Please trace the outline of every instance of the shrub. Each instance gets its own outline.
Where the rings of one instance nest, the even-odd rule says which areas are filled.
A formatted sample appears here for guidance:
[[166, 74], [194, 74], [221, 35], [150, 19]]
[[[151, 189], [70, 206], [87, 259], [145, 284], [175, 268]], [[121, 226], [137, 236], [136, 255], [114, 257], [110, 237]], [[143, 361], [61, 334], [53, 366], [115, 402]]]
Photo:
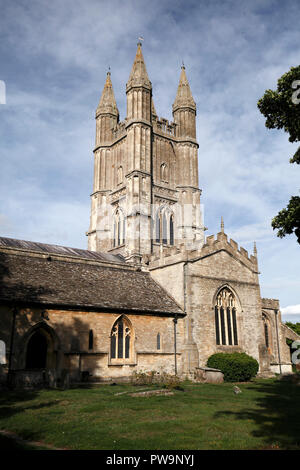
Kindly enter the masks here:
[[208, 359], [207, 363], [207, 367], [219, 369], [223, 372], [224, 376], [224, 381], [231, 382], [235, 382], [248, 381], [257, 374], [259, 366], [257, 360], [250, 356], [245, 353], [238, 353], [218, 353], [213, 355]]

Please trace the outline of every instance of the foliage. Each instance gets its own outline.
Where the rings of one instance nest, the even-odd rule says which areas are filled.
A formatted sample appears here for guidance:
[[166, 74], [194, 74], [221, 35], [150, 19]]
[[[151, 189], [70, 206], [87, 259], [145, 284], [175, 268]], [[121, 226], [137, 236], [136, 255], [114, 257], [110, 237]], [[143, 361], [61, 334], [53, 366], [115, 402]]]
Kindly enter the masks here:
[[[293, 67], [278, 80], [277, 91], [270, 90], [266, 90], [264, 95], [258, 102], [258, 107], [260, 111], [266, 118], [265, 124], [267, 128], [274, 129], [282, 129], [289, 134], [289, 142], [300, 142], [300, 66]], [[272, 223], [273, 230], [278, 229], [277, 236], [281, 238], [288, 234], [295, 233], [298, 243], [300, 244], [300, 196], [292, 196], [287, 207], [283, 209], [273, 218]], [[300, 164], [300, 146], [290, 161], [290, 163], [295, 163]]]
[[300, 196], [292, 196], [288, 204], [287, 208], [282, 209], [278, 214], [278, 215], [274, 217], [272, 221], [272, 225], [273, 229], [278, 229], [277, 237], [283, 238], [286, 234], [290, 234], [294, 232], [297, 238], [299, 245], [300, 243]]
[[300, 336], [300, 324], [299, 322], [295, 323], [289, 322], [285, 322], [286, 327], [287, 326], [294, 331]]
[[182, 390], [180, 378], [176, 375], [169, 374], [165, 372], [149, 371], [142, 371], [138, 372], [134, 371], [131, 376], [131, 385], [158, 385], [170, 389], [175, 389]]
[[[260, 111], [266, 118], [266, 127], [272, 129], [282, 129], [290, 135], [289, 140], [291, 142], [296, 142], [300, 141], [300, 102], [297, 103], [300, 93], [298, 92], [299, 84], [296, 83], [300, 80], [300, 66], [295, 67], [291, 67], [290, 71], [286, 73], [278, 80], [277, 89], [276, 91], [270, 90], [266, 90], [264, 95], [258, 102], [258, 107]], [[300, 146], [291, 160], [291, 163], [300, 163]]]
[[245, 353], [217, 353], [209, 357], [207, 363], [207, 367], [219, 369], [223, 372], [224, 376], [224, 380], [227, 382], [237, 382], [248, 381], [256, 375], [258, 371], [259, 365], [257, 361], [253, 358]]

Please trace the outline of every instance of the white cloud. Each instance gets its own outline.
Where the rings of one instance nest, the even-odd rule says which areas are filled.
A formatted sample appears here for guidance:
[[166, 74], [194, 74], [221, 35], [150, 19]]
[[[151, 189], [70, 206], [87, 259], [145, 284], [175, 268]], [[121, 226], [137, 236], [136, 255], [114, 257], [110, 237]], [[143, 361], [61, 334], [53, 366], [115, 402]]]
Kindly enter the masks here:
[[296, 305], [292, 305], [282, 308], [281, 309], [282, 314], [285, 315], [300, 315], [300, 304]]
[[184, 4], [180, 1], [110, 0], [80, 0], [50, 1], [33, 0], [27, 5], [23, 2], [7, 2], [3, 5], [0, 21], [2, 42], [0, 52], [2, 80], [7, 83], [7, 105], [0, 107], [0, 157], [1, 161], [0, 186], [1, 215], [0, 224], [1, 235], [83, 247], [87, 245], [85, 234], [89, 217], [89, 196], [92, 185], [92, 152], [94, 137], [94, 113], [104, 84], [106, 71], [111, 65], [114, 90], [122, 120], [126, 112], [125, 86], [133, 62], [137, 38], [142, 34], [145, 39], [143, 46], [148, 73], [153, 85], [153, 96], [158, 115], [172, 119], [171, 107], [175, 97], [182, 58], [184, 62], [197, 106], [197, 132], [199, 144], [199, 183], [203, 191], [202, 202], [205, 207], [205, 223], [211, 233], [219, 231], [220, 217], [224, 216], [226, 233], [252, 253], [253, 241], [257, 241], [263, 296], [278, 298], [285, 305], [298, 302], [299, 247], [294, 236], [279, 240], [270, 225], [272, 217], [287, 205], [290, 195], [297, 193], [299, 186], [299, 168], [288, 163], [294, 148], [284, 132], [267, 130], [256, 104], [267, 88], [275, 88], [279, 77], [293, 65], [298, 65], [299, 12], [296, 3], [288, 0], [284, 4], [274, 0], [243, 2], [227, 0], [218, 2], [191, 1]]

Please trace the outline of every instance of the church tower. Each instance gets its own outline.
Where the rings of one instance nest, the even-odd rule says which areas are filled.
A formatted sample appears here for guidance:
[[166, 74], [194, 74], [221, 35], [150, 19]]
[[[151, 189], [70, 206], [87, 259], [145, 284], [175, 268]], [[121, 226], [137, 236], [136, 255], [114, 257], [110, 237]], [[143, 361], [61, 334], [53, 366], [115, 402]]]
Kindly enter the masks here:
[[94, 180], [91, 207], [90, 227], [88, 233], [88, 250], [109, 252], [115, 254], [120, 253], [130, 262], [139, 264], [153, 254], [168, 255], [172, 249], [199, 249], [203, 244], [203, 226], [200, 208], [200, 197], [201, 191], [198, 186], [198, 144], [196, 140], [196, 107], [183, 65], [176, 96], [173, 106], [173, 123], [157, 116], [152, 96], [152, 85], [149, 79], [142, 51], [142, 46], [139, 41], [136, 54], [126, 87], [127, 107], [127, 114], [125, 119], [119, 123], [119, 113], [113, 91], [110, 72], [108, 72], [106, 82], [96, 112], [96, 137], [94, 153]]

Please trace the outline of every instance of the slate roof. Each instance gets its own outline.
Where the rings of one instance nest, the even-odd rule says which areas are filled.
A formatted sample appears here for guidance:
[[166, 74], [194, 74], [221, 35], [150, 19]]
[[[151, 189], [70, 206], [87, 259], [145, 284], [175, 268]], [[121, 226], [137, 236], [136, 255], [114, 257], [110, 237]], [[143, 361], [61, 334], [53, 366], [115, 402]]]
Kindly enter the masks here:
[[[5, 301], [32, 304], [42, 304], [58, 307], [100, 310], [122, 310], [145, 313], [174, 314], [184, 314], [176, 302], [153, 280], [148, 272], [139, 271], [128, 265], [117, 256], [71, 249], [67, 249], [78, 255], [78, 260], [65, 258], [41, 256], [46, 253], [51, 253], [48, 248], [53, 245], [35, 244], [28, 242], [14, 240], [10, 248], [14, 248], [18, 242], [23, 249], [27, 246], [31, 250], [33, 246], [40, 249], [40, 255], [24, 251], [7, 250], [7, 239], [0, 238], [0, 300]], [[117, 261], [114, 265], [101, 262], [101, 257], [116, 257]], [[66, 248], [55, 246], [55, 252], [65, 252]], [[92, 263], [89, 258], [91, 253], [95, 256]], [[83, 253], [81, 258], [78, 253]]]
[[107, 253], [97, 252], [86, 250], [55, 245], [41, 243], [29, 241], [14, 239], [10, 238], [0, 237], [0, 248], [2, 247], [36, 252], [47, 254], [54, 254], [74, 257], [87, 259], [91, 260], [107, 262], [120, 263], [125, 264], [124, 258], [120, 255], [115, 255]]

